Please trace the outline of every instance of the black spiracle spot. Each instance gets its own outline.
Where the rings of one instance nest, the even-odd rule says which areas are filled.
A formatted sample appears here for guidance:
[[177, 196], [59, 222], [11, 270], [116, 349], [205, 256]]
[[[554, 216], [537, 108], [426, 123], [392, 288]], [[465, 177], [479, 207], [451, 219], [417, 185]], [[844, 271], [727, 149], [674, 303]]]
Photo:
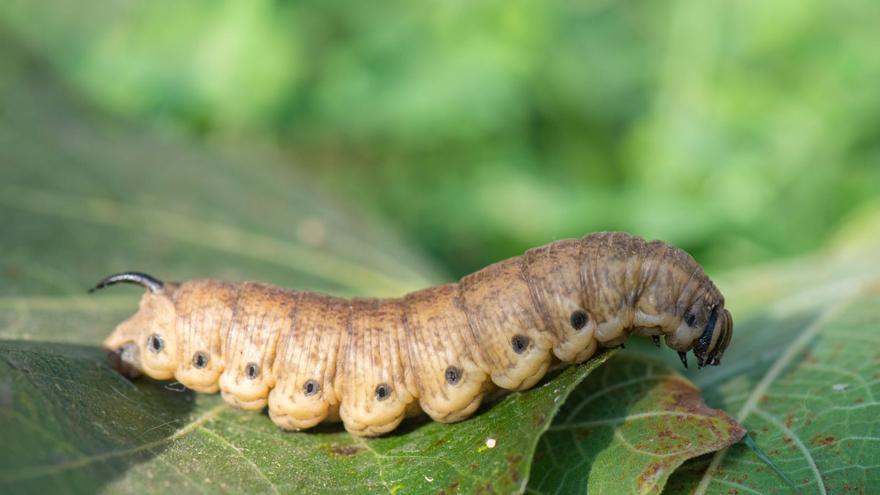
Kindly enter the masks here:
[[194, 367], [201, 369], [206, 367], [209, 361], [209, 355], [202, 351], [196, 351], [193, 356], [192, 362]]
[[462, 371], [460, 368], [453, 366], [449, 366], [445, 371], [445, 378], [447, 382], [451, 385], [455, 385], [460, 382], [462, 375]]
[[385, 383], [381, 383], [376, 387], [375, 392], [376, 399], [379, 401], [383, 401], [389, 398], [391, 394], [391, 387]]
[[151, 334], [147, 340], [147, 347], [151, 352], [159, 354], [164, 348], [164, 341], [160, 335], [156, 334]]
[[577, 310], [571, 313], [570, 320], [570, 324], [572, 328], [576, 330], [580, 330], [584, 328], [587, 324], [589, 320], [589, 316], [585, 311], [581, 310]]
[[530, 343], [529, 337], [523, 335], [517, 334], [512, 337], [511, 342], [512, 347], [514, 351], [518, 354], [522, 354], [528, 347]]
[[318, 393], [320, 389], [320, 385], [317, 381], [313, 380], [309, 380], [304, 383], [303, 388], [303, 392], [305, 396], [312, 396]]
[[255, 363], [251, 362], [246, 365], [245, 370], [245, 374], [248, 379], [253, 380], [259, 377], [260, 373], [260, 367]]

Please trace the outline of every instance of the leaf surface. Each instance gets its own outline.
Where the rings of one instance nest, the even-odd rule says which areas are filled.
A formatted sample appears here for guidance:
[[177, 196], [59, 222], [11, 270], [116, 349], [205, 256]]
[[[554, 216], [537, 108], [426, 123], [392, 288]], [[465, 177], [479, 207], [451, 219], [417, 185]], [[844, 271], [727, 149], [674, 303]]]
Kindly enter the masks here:
[[609, 352], [580, 366], [568, 368], [554, 380], [528, 392], [512, 394], [471, 420], [451, 425], [430, 422], [406, 424], [395, 434], [373, 440], [353, 437], [336, 425], [301, 433], [283, 433], [262, 413], [247, 413], [231, 409], [216, 396], [197, 395], [173, 385], [140, 380], [132, 384], [108, 367], [97, 349], [75, 345], [0, 341], [0, 422], [6, 446], [0, 453], [0, 485], [5, 492], [82, 493], [104, 488], [108, 492], [164, 493], [169, 489], [188, 492], [309, 493], [413, 493], [449, 491], [473, 493], [489, 489], [504, 493], [523, 490], [535, 445], [566, 397], [589, 373], [607, 359]]
[[[726, 372], [716, 370], [700, 381], [709, 402], [730, 411], [749, 431], [760, 449], [806, 494], [847, 493], [869, 493], [880, 484], [880, 428], [876, 419], [880, 413], [880, 335], [880, 288], [875, 284], [838, 287], [835, 298], [806, 305], [772, 307], [763, 317], [754, 319], [743, 326], [737, 349], [729, 358], [741, 364]], [[694, 463], [672, 480], [668, 493], [726, 493], [731, 490], [747, 493], [790, 493], [789, 489], [775, 473], [743, 445], [737, 445]]]
[[617, 356], [574, 392], [547, 433], [541, 438], [528, 491], [536, 493], [660, 493], [671, 473], [687, 459], [724, 448], [739, 440], [744, 432], [738, 423], [721, 411], [709, 408], [703, 403], [698, 388], [662, 363], [623, 354]]

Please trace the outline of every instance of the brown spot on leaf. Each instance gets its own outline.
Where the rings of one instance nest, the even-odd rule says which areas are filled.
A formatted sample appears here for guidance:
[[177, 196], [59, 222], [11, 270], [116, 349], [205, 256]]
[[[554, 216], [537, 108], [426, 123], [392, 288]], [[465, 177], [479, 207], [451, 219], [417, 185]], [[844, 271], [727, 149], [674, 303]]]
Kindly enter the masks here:
[[521, 478], [518, 467], [522, 457], [520, 454], [512, 454], [505, 457], [509, 465], [509, 471], [511, 478], [513, 482], [518, 483]]
[[511, 469], [510, 471], [510, 475], [511, 479], [514, 483], [518, 483], [521, 480], [519, 472], [517, 469]]
[[644, 493], [649, 491], [657, 485], [658, 479], [662, 476], [664, 471], [670, 466], [663, 462], [652, 462], [641, 473], [638, 478], [639, 493]]
[[458, 493], [459, 482], [458, 480], [454, 480], [447, 488], [443, 489], [441, 489], [438, 493], [438, 495], [445, 495], [448, 493]]
[[338, 456], [342, 456], [346, 457], [355, 455], [362, 450], [361, 447], [349, 445], [345, 446], [336, 444], [333, 444], [329, 447], [332, 453]]
[[592, 431], [591, 429], [587, 428], [580, 428], [576, 430], [575, 430], [574, 434], [577, 441], [580, 442], [584, 440], [588, 437], [589, 437]]
[[[664, 381], [663, 385], [665, 389], [670, 390], [668, 397], [672, 397], [672, 405], [669, 409], [704, 417], [697, 420], [710, 430], [714, 438], [707, 444], [712, 444], [712, 450], [717, 450], [733, 444], [744, 436], [745, 432], [743, 427], [723, 411], [710, 408], [706, 405], [698, 391], [691, 383], [680, 378], [675, 377]], [[687, 421], [695, 421], [679, 416], [675, 418]], [[718, 420], [721, 420], [726, 427], [722, 427]]]
[[837, 442], [837, 438], [833, 436], [828, 435], [828, 436], [817, 435], [810, 440], [815, 444], [818, 444], [828, 446], [834, 446]]
[[484, 485], [480, 486], [476, 492], [478, 494], [494, 494], [495, 492], [493, 484], [490, 482]]
[[535, 426], [541, 426], [546, 422], [546, 418], [545, 414], [542, 413], [538, 414], [534, 417], [534, 422]]

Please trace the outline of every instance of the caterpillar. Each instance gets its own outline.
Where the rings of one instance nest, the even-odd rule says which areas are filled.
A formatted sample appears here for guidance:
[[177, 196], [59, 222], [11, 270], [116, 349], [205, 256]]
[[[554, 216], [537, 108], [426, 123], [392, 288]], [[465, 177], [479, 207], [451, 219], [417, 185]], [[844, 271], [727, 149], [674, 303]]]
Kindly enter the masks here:
[[141, 272], [126, 272], [105, 277], [92, 291], [119, 283], [137, 283], [146, 289], [135, 314], [117, 326], [103, 343], [116, 370], [132, 378], [144, 374], [155, 379], [174, 379], [190, 389], [207, 394], [219, 391], [226, 402], [241, 409], [269, 409], [270, 418], [284, 430], [302, 430], [324, 421], [342, 421], [349, 433], [371, 437], [394, 430], [405, 417], [425, 413], [438, 422], [456, 422], [473, 414], [486, 396], [499, 389], [524, 390], [534, 386], [552, 366], [586, 361], [601, 348], [622, 346], [630, 334], [652, 337], [659, 348], [661, 335], [687, 368], [687, 352], [692, 350], [699, 366], [718, 365], [732, 335], [732, 317], [724, 307], [723, 296], [690, 254], [661, 241], [649, 241], [624, 233], [596, 233], [577, 239], [561, 240], [489, 266], [454, 283], [423, 289], [395, 299], [339, 298], [312, 292], [289, 290], [257, 282], [236, 283], [207, 279], [168, 284]]

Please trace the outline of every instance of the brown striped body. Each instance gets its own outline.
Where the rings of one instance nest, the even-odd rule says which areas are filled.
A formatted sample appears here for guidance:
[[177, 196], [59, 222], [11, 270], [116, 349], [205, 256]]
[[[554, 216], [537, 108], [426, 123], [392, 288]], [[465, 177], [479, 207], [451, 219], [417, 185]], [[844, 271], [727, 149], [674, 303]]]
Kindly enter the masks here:
[[621, 345], [630, 333], [665, 337], [667, 345], [682, 353], [693, 349], [700, 364], [717, 364], [731, 337], [732, 321], [719, 291], [690, 256], [675, 247], [619, 233], [606, 233], [552, 243], [470, 274], [459, 282], [421, 290], [399, 298], [349, 300], [251, 282], [238, 284], [205, 279], [165, 285], [144, 295], [138, 313], [118, 326], [103, 344], [114, 355], [119, 370], [134, 375], [141, 372], [158, 379], [175, 379], [193, 390], [210, 393], [220, 391], [225, 401], [244, 409], [259, 409], [267, 405], [273, 421], [283, 428], [296, 430], [341, 419], [352, 434], [374, 436], [393, 430], [406, 416], [425, 412], [437, 421], [457, 421], [471, 416], [487, 393], [495, 389], [522, 390], [535, 385], [555, 362], [584, 362], [600, 348]]

